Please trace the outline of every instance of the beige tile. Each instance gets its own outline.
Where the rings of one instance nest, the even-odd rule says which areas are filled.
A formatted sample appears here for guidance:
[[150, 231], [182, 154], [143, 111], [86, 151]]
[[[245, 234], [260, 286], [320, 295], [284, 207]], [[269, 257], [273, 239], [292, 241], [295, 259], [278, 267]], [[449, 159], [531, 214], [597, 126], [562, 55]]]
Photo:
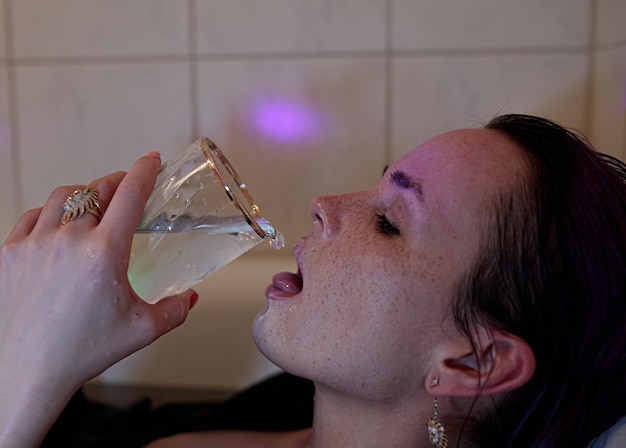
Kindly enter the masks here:
[[53, 187], [70, 183], [87, 183], [93, 179], [109, 172], [128, 168], [135, 159], [149, 150], [160, 150], [167, 158], [191, 141], [191, 125], [189, 77], [187, 64], [163, 63], [158, 65], [148, 64], [133, 64], [44, 67], [26, 67], [18, 69], [19, 135], [21, 145], [22, 177], [26, 208], [36, 206], [43, 202]]
[[6, 49], [5, 32], [6, 34], [5, 27], [5, 22], [7, 19], [5, 11], [5, 2], [0, 1], [0, 62], [7, 56]]
[[213, 138], [227, 153], [265, 214], [285, 235], [290, 246], [298, 238], [312, 229], [308, 207], [310, 200], [318, 195], [342, 193], [371, 187], [378, 182], [384, 162], [384, 110], [384, 61], [380, 59], [328, 59], [288, 61], [210, 62], [200, 64], [200, 72], [208, 75], [200, 77], [200, 119], [203, 133]]
[[603, 151], [626, 160], [626, 45], [620, 48], [602, 51], [595, 57], [593, 108], [592, 132], [591, 137], [595, 144]]
[[16, 56], [21, 57], [80, 57], [134, 55], [184, 54], [188, 53], [188, 17], [187, 0], [134, 0], [129, 2], [88, 0], [20, 0], [12, 2], [13, 8]]
[[506, 0], [474, 0], [470, 2], [460, 2], [456, 0], [393, 0], [393, 48], [417, 50], [421, 49], [482, 48], [510, 48], [562, 46], [571, 47], [586, 45], [588, 37], [589, 0], [526, 0], [522, 1]]
[[196, 27], [198, 39], [197, 46], [200, 54], [279, 52], [351, 51], [360, 50], [380, 50], [384, 47], [385, 25], [385, 0], [267, 0], [261, 1], [239, 0], [198, 0], [196, 8]]
[[597, 8], [596, 13], [596, 27], [597, 33], [596, 38], [598, 44], [603, 45], [626, 41], [626, 2], [623, 0], [597, 0], [595, 3]]
[[394, 66], [393, 111], [391, 120], [393, 124], [393, 145], [396, 157], [407, 152], [424, 140], [436, 134], [460, 127], [475, 127], [483, 124], [495, 115], [505, 113], [526, 113], [545, 116], [571, 126], [584, 128], [586, 121], [585, 101], [586, 83], [586, 58], [582, 56], [537, 55], [500, 57], [493, 56], [471, 57], [419, 57], [398, 59]]
[[10, 230], [18, 218], [17, 206], [14, 193], [15, 173], [13, 167], [13, 158], [11, 140], [11, 128], [8, 101], [7, 70], [0, 66], [0, 205], [2, 212], [0, 215], [0, 242], [4, 241]]

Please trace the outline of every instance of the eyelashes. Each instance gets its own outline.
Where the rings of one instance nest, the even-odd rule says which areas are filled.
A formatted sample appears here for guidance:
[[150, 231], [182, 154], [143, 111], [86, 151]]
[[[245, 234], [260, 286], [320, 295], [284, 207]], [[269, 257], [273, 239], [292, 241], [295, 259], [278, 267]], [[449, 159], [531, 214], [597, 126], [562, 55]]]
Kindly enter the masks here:
[[392, 224], [387, 218], [384, 214], [379, 214], [375, 214], [376, 218], [376, 228], [379, 233], [386, 235], [400, 235], [399, 229]]

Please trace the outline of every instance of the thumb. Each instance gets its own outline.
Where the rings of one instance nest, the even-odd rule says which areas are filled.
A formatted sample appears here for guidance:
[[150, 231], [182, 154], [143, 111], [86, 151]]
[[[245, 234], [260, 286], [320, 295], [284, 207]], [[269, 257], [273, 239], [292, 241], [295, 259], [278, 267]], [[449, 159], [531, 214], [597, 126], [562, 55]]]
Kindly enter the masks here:
[[152, 329], [154, 339], [159, 337], [179, 326], [185, 321], [191, 308], [197, 303], [199, 297], [196, 291], [190, 289], [182, 293], [164, 298], [152, 305], [150, 314], [153, 316]]

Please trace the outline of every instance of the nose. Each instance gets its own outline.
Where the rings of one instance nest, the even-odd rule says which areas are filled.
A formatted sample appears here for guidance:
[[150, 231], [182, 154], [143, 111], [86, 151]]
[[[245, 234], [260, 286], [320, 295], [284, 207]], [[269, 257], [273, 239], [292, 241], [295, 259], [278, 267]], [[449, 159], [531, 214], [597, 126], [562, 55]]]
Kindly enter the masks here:
[[333, 238], [340, 229], [341, 201], [341, 196], [323, 196], [315, 199], [310, 203], [310, 212], [314, 225], [314, 231], [320, 233], [327, 238]]

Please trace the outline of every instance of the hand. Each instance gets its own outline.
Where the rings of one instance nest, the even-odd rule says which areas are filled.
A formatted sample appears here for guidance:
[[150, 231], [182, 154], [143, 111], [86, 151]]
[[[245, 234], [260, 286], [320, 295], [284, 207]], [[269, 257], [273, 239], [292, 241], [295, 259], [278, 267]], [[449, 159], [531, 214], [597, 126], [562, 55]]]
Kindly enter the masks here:
[[[191, 291], [164, 299], [153, 305], [147, 304], [134, 293], [126, 275], [133, 235], [146, 201], [153, 187], [160, 162], [157, 154], [150, 154], [139, 159], [127, 174], [119, 171], [90, 183], [100, 192], [99, 199], [104, 212], [101, 222], [88, 213], [60, 227], [64, 201], [78, 186], [57, 188], [50, 196], [43, 208], [26, 212], [11, 232], [0, 252], [0, 417], [0, 447], [9, 446], [2, 442], [10, 441], [5, 431], [13, 429], [12, 440], [20, 439], [20, 430], [42, 436], [74, 392], [87, 380], [181, 324], [197, 299], [195, 292]], [[19, 413], [23, 408], [27, 421], [22, 423]], [[18, 441], [15, 446], [30, 446]], [[39, 435], [35, 429], [45, 427]]]

